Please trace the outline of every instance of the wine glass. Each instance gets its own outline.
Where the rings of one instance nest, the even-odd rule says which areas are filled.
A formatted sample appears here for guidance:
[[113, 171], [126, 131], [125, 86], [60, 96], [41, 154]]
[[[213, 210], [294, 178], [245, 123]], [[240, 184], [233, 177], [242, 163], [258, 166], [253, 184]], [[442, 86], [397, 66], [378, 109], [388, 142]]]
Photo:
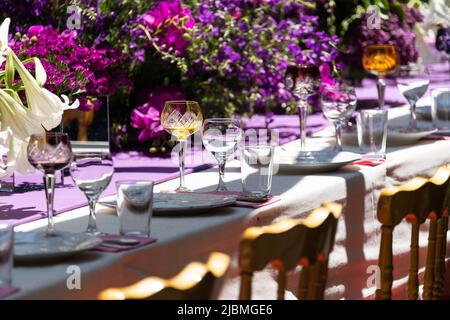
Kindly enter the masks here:
[[408, 64], [410, 65], [400, 66], [398, 74], [396, 80], [398, 89], [407, 100], [410, 106], [410, 128], [413, 130], [417, 130], [416, 104], [419, 99], [424, 95], [428, 88], [430, 81], [430, 77], [428, 69], [425, 65], [421, 64]]
[[384, 78], [395, 71], [399, 65], [399, 59], [398, 54], [396, 48], [392, 45], [381, 44], [379, 45], [371, 45], [367, 46], [364, 50], [362, 63], [364, 68], [367, 72], [371, 73], [378, 77], [377, 86], [378, 92], [379, 106], [380, 110], [384, 108], [385, 91], [386, 84]]
[[286, 86], [298, 100], [299, 117], [300, 127], [300, 153], [299, 158], [312, 159], [312, 154], [306, 151], [306, 120], [308, 105], [308, 97], [317, 93], [321, 85], [321, 77], [319, 68], [315, 65], [302, 64], [300, 65], [291, 65], [287, 68], [286, 75]]
[[229, 156], [235, 152], [238, 146], [238, 142], [241, 140], [242, 134], [242, 130], [239, 121], [231, 118], [212, 118], [210, 119], [206, 119], [203, 125], [202, 131], [203, 143], [206, 149], [211, 152], [218, 162], [219, 172], [219, 180], [216, 191], [227, 191], [227, 190], [224, 180], [224, 174], [226, 162]]
[[342, 83], [335, 83], [337, 84], [327, 86], [322, 89], [321, 98], [321, 104], [322, 110], [326, 118], [334, 124], [336, 135], [336, 141], [334, 149], [336, 151], [342, 151], [341, 134], [342, 126], [346, 124], [352, 115], [356, 107], [357, 98], [354, 88]]
[[102, 192], [104, 191], [111, 181], [114, 170], [112, 158], [110, 152], [88, 152], [84, 153], [78, 153], [73, 156], [73, 160], [70, 166], [70, 171], [72, 178], [79, 189], [84, 193], [88, 200], [90, 213], [86, 233], [90, 235], [97, 235], [102, 234], [97, 230], [95, 208], [97, 202]]
[[199, 130], [202, 124], [203, 118], [201, 109], [198, 103], [194, 101], [167, 101], [161, 114], [161, 123], [164, 129], [170, 133], [180, 142], [179, 153], [180, 186], [174, 191], [182, 191], [187, 192], [192, 191], [185, 186], [185, 150], [187, 146], [187, 138]]
[[63, 169], [69, 165], [72, 159], [72, 154], [71, 145], [67, 134], [58, 132], [47, 132], [40, 134], [35, 134], [31, 135], [27, 149], [27, 156], [30, 164], [40, 171], [44, 172], [44, 180], [47, 202], [47, 207], [48, 223], [46, 235], [48, 237], [57, 235], [54, 228], [53, 215], [53, 209], [55, 182], [55, 171]]

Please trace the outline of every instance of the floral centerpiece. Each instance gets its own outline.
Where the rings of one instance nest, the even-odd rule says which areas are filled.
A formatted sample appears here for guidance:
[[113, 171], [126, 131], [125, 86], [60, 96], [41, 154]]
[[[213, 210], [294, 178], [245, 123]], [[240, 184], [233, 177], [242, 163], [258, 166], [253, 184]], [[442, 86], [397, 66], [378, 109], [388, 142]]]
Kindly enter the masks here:
[[[7, 154], [9, 166], [22, 173], [27, 173], [35, 171], [27, 161], [26, 149], [29, 138], [32, 134], [41, 133], [54, 128], [60, 124], [63, 111], [72, 108], [77, 108], [79, 104], [78, 100], [71, 104], [67, 96], [61, 95], [62, 99], [44, 87], [47, 80], [47, 74], [39, 58], [34, 57], [21, 61], [8, 44], [8, 29], [11, 19], [7, 19], [0, 25], [0, 64], [3, 68], [0, 72], [0, 135], [8, 134], [11, 139], [0, 150], [0, 160]], [[34, 75], [25, 66], [33, 63]], [[1, 175], [10, 174], [12, 170], [8, 170]]]

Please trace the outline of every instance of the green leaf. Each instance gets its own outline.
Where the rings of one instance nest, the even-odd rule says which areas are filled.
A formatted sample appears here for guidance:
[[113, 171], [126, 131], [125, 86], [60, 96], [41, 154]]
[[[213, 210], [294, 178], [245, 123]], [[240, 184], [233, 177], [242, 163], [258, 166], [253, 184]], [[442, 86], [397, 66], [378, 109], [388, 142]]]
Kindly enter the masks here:
[[6, 71], [5, 75], [5, 79], [7, 88], [12, 88], [14, 83], [15, 67], [14, 68], [13, 58], [11, 54], [9, 54], [6, 61], [5, 70]]

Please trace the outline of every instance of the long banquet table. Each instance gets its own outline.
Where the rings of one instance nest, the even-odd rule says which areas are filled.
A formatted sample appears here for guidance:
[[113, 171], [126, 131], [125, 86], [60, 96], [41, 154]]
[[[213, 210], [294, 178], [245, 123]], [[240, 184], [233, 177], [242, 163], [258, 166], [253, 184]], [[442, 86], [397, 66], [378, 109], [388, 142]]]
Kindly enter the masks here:
[[[128, 284], [148, 275], [171, 277], [190, 261], [199, 259], [204, 261], [211, 251], [220, 251], [230, 254], [235, 258], [220, 298], [236, 300], [238, 293], [239, 275], [236, 263], [237, 250], [241, 233], [247, 226], [267, 224], [284, 217], [304, 217], [308, 211], [318, 206], [324, 201], [339, 201], [345, 205], [345, 212], [339, 223], [335, 247], [330, 259], [330, 268], [326, 298], [331, 299], [354, 299], [373, 298], [374, 284], [368, 281], [372, 271], [371, 267], [377, 263], [380, 236], [379, 231], [380, 226], [376, 218], [376, 206], [379, 193], [384, 187], [398, 184], [416, 175], [431, 176], [439, 166], [450, 162], [450, 140], [436, 141], [422, 141], [414, 145], [393, 148], [389, 148], [386, 163], [375, 167], [350, 165], [336, 172], [303, 176], [299, 175], [275, 175], [273, 181], [273, 194], [281, 195], [281, 200], [270, 205], [253, 210], [244, 208], [227, 207], [207, 214], [175, 217], [154, 217], [152, 221], [152, 236], [158, 238], [157, 242], [134, 250], [122, 253], [110, 253], [88, 252], [72, 260], [54, 264], [16, 266], [13, 271], [13, 284], [21, 289], [9, 299], [94, 299], [101, 289]], [[394, 280], [394, 297], [403, 297], [408, 266], [409, 234], [409, 224], [403, 223], [395, 230], [394, 245]], [[58, 215], [56, 219], [57, 229], [78, 232], [84, 231], [87, 221], [87, 208], [83, 207]], [[275, 298], [275, 275], [272, 269], [256, 274], [254, 281], [254, 298]], [[216, 167], [187, 175], [188, 186], [200, 190], [213, 190], [217, 179]], [[114, 211], [103, 207], [99, 207], [98, 226], [105, 232], [118, 233], [118, 221]], [[240, 190], [240, 178], [239, 161], [233, 160], [228, 167], [226, 175], [227, 185], [233, 190]], [[72, 265], [81, 267], [81, 290], [69, 290], [66, 283], [68, 277], [67, 268]], [[26, 231], [46, 226], [45, 218], [18, 226], [15, 231]], [[297, 273], [293, 272], [288, 278], [287, 298], [294, 298]], [[423, 272], [427, 231], [426, 227], [420, 232], [421, 266]], [[158, 184], [155, 190], [166, 190], [176, 188], [177, 179]], [[315, 145], [327, 146], [333, 140], [328, 137], [315, 138]], [[286, 149], [297, 148], [298, 140], [284, 145]], [[396, 116], [403, 116], [408, 110], [396, 109]], [[347, 145], [346, 150], [355, 150]]]
[[[374, 167], [349, 165], [336, 172], [310, 175], [274, 175], [272, 193], [280, 196], [281, 200], [270, 205], [256, 209], [228, 207], [201, 215], [162, 217], [152, 217], [152, 236], [159, 240], [155, 243], [130, 251], [118, 253], [87, 252], [73, 259], [53, 264], [15, 265], [13, 272], [13, 285], [21, 289], [7, 298], [12, 299], [95, 299], [100, 290], [110, 287], [127, 285], [149, 275], [168, 277], [175, 275], [184, 265], [193, 260], [205, 260], [211, 251], [220, 251], [232, 255], [234, 259], [220, 297], [222, 299], [234, 299], [238, 298], [239, 272], [237, 264], [237, 253], [240, 237], [244, 229], [249, 226], [269, 224], [284, 217], [296, 217], [301, 218], [324, 201], [339, 201], [345, 205], [345, 211], [339, 222], [335, 246], [330, 258], [330, 265], [326, 299], [372, 299], [374, 293], [373, 268], [377, 263], [380, 238], [380, 225], [376, 218], [376, 208], [380, 191], [386, 187], [399, 184], [417, 175], [429, 177], [441, 166], [450, 162], [450, 140], [425, 140], [412, 145], [388, 148], [386, 163]], [[44, 202], [42, 189], [30, 193], [22, 191], [9, 197], [0, 194], [0, 220], [11, 219], [16, 231], [26, 231], [45, 227], [46, 223], [41, 214]], [[86, 206], [72, 205], [64, 206], [64, 202], [84, 197], [73, 187], [68, 195], [61, 188], [55, 191], [60, 213], [55, 219], [57, 229], [83, 233], [86, 227], [88, 210]], [[394, 232], [394, 298], [404, 298], [409, 260], [410, 226], [403, 222]], [[254, 276], [254, 299], [273, 299], [276, 295], [276, 273], [270, 268]], [[217, 169], [209, 165], [187, 176], [187, 185], [197, 190], [213, 190], [217, 181]], [[134, 164], [132, 168], [120, 168], [121, 177], [137, 178], [147, 174], [162, 163], [136, 156], [131, 159]], [[108, 233], [118, 233], [118, 218], [113, 210], [98, 205], [98, 225], [101, 230]], [[226, 176], [227, 186], [232, 190], [241, 190], [239, 161], [235, 160], [227, 165]], [[159, 167], [163, 175], [155, 190], [171, 190], [177, 187], [178, 180], [167, 180], [176, 176], [173, 163], [171, 168]], [[81, 289], [70, 290], [67, 285], [68, 267], [74, 265], [79, 266], [81, 271]], [[333, 130], [321, 130], [308, 142], [319, 148], [329, 148], [334, 139], [328, 136]], [[365, 104], [371, 104], [377, 92], [370, 79], [370, 85], [358, 89], [358, 99]], [[420, 233], [420, 271], [423, 272], [428, 229], [425, 224]], [[406, 123], [408, 110], [404, 108], [395, 108], [390, 111], [391, 123]], [[291, 272], [289, 276], [286, 298], [295, 299], [297, 272]], [[448, 68], [432, 81], [431, 86], [448, 86], [450, 81]], [[387, 102], [394, 106], [405, 102], [391, 87], [387, 92]], [[289, 150], [298, 149], [298, 141], [292, 141], [282, 147]], [[314, 132], [322, 128], [323, 121], [312, 117], [313, 122], [317, 120]], [[16, 214], [27, 220], [22, 225], [16, 221]], [[344, 146], [344, 150], [357, 151], [356, 147]], [[283, 142], [292, 140], [293, 136], [288, 133]], [[112, 194], [113, 185], [107, 193]], [[215, 162], [203, 159], [208, 164]]]

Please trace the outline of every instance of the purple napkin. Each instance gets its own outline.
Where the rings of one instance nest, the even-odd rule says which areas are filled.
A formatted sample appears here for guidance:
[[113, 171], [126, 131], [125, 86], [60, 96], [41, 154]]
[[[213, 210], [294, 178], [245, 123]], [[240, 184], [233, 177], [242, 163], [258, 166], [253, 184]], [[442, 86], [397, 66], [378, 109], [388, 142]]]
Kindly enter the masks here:
[[100, 237], [103, 241], [108, 240], [113, 240], [128, 239], [137, 240], [140, 242], [132, 245], [115, 244], [111, 243], [111, 244], [102, 243], [92, 250], [104, 252], [119, 252], [126, 251], [138, 248], [143, 246], [157, 241], [157, 238], [145, 237], [128, 236], [116, 235], [105, 235]]
[[437, 134], [431, 134], [429, 135], [424, 137], [419, 140], [450, 140], [450, 136], [448, 136]]
[[0, 287], [0, 299], [2, 299], [7, 297], [19, 291], [20, 289], [15, 287], [11, 287], [7, 286], [9, 287]]

